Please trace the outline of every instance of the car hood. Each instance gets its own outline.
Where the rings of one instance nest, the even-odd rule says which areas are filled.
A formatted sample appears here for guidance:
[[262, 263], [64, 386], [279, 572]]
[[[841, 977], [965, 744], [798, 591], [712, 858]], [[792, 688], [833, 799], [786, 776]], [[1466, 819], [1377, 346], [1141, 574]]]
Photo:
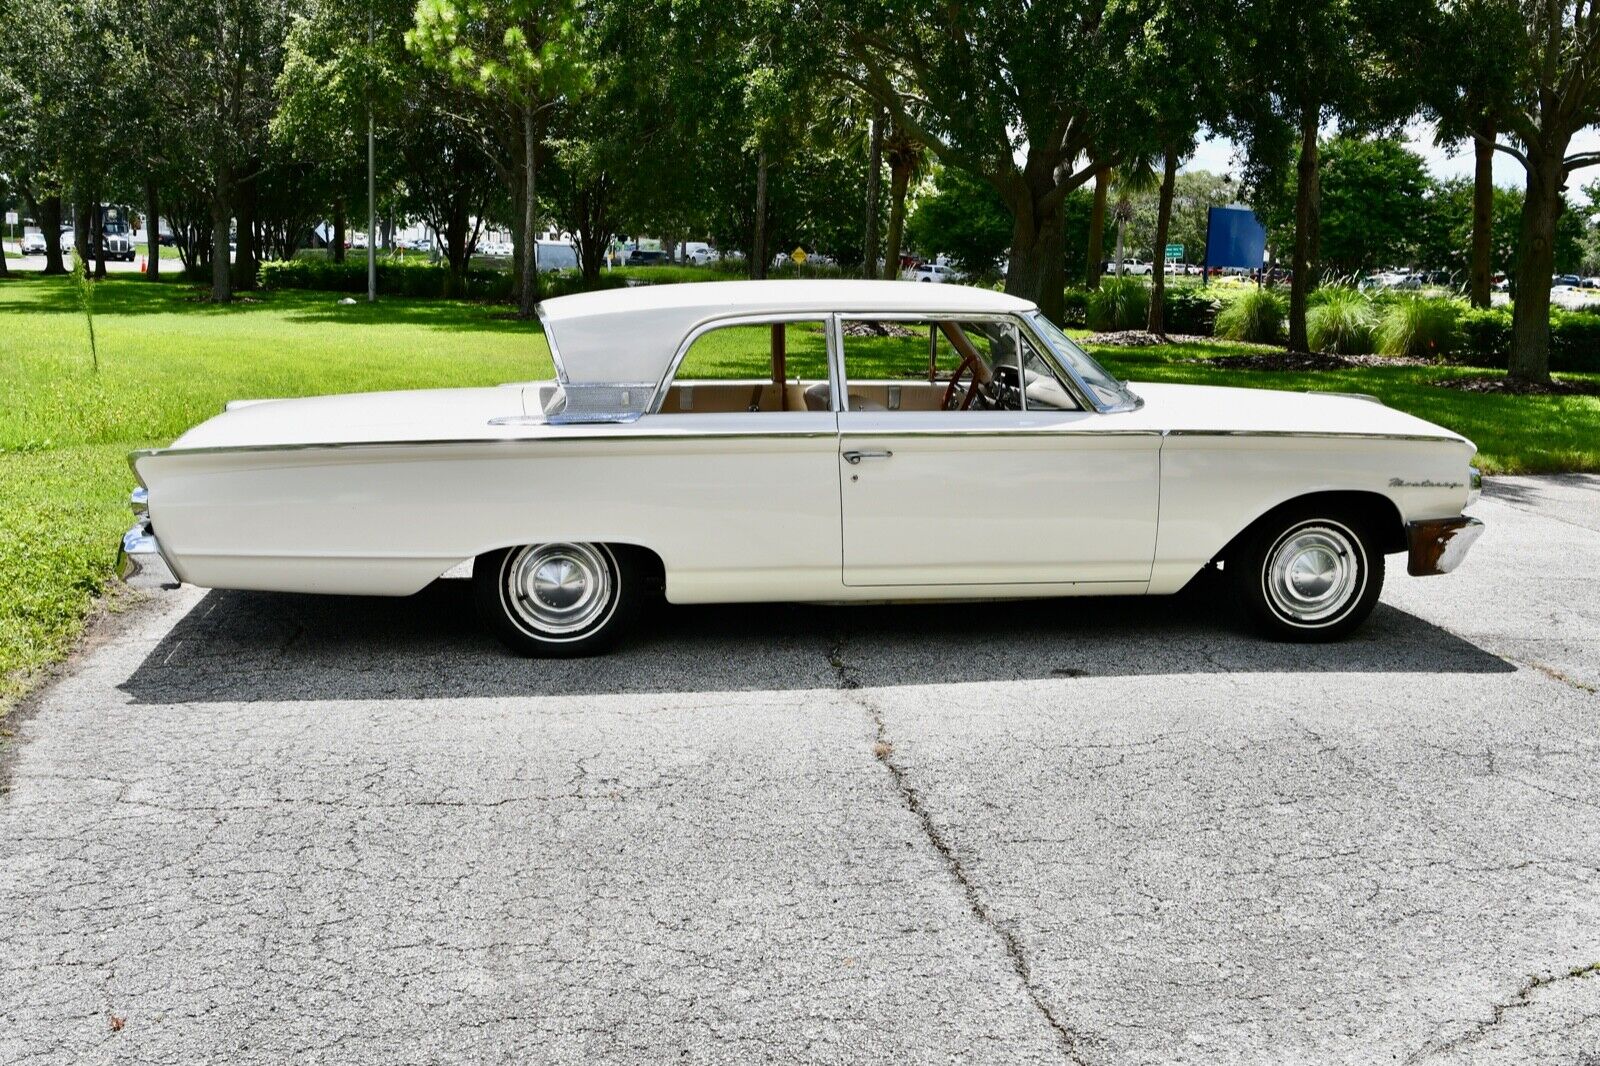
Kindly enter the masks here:
[[490, 420], [524, 415], [523, 384], [494, 387], [384, 392], [254, 401], [234, 401], [227, 411], [189, 430], [174, 442], [171, 448], [257, 447], [314, 444], [491, 439], [505, 434], [503, 430], [490, 424]]
[[1129, 383], [1129, 387], [1146, 402], [1130, 419], [1150, 428], [1173, 432], [1359, 435], [1436, 438], [1470, 443], [1458, 433], [1385, 405], [1372, 398], [1351, 394], [1150, 383]]

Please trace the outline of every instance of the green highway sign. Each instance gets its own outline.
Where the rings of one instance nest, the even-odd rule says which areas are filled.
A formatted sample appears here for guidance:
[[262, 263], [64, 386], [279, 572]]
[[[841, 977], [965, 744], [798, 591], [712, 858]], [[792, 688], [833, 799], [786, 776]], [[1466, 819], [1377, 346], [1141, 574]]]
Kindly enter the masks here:
[[1182, 260], [1184, 253], [1184, 244], [1167, 244], [1165, 250], [1165, 258], [1169, 260]]

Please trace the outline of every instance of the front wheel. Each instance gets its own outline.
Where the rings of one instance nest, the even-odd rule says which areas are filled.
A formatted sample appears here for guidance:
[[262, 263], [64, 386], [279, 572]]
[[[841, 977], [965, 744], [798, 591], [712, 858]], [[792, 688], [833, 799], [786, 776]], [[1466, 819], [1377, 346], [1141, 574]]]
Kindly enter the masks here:
[[497, 550], [478, 557], [473, 568], [474, 593], [479, 613], [488, 627], [509, 648], [520, 655], [543, 657], [582, 657], [612, 648], [633, 621], [644, 594], [639, 572], [630, 557], [618, 554], [605, 544], [555, 542]]
[[1361, 626], [1376, 605], [1384, 578], [1384, 556], [1362, 523], [1350, 517], [1314, 510], [1300, 510], [1264, 524], [1246, 544], [1235, 573], [1236, 587], [1246, 611], [1269, 637], [1296, 642], [1319, 642], [1339, 640]]

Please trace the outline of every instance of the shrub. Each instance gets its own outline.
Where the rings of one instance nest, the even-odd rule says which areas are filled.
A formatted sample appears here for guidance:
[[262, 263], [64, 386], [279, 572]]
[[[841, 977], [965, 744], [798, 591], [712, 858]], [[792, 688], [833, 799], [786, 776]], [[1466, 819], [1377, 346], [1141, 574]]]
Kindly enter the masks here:
[[1469, 365], [1485, 367], [1501, 367], [1506, 365], [1510, 348], [1512, 316], [1508, 308], [1468, 308], [1463, 309], [1458, 323], [1461, 339], [1455, 351], [1446, 354], [1453, 360]]
[[1312, 350], [1340, 354], [1369, 354], [1373, 351], [1374, 329], [1377, 317], [1371, 300], [1357, 289], [1343, 285], [1330, 285], [1318, 289], [1312, 296], [1313, 304], [1307, 311], [1308, 343]]
[[1397, 300], [1385, 308], [1375, 330], [1376, 347], [1379, 353], [1388, 356], [1443, 357], [1456, 350], [1461, 344], [1460, 322], [1463, 304], [1457, 299], [1420, 296], [1409, 296]]
[[1086, 316], [1088, 327], [1099, 332], [1142, 328], [1148, 320], [1150, 291], [1141, 279], [1130, 277], [1108, 277], [1103, 279], [1099, 288], [1088, 293], [1086, 309]]
[[1552, 313], [1550, 358], [1552, 370], [1578, 372], [1600, 372], [1600, 316], [1592, 313], [1556, 310]]
[[1283, 297], [1272, 289], [1253, 287], [1244, 290], [1226, 302], [1216, 314], [1215, 331], [1217, 336], [1230, 340], [1261, 343], [1275, 343], [1281, 339], [1286, 306]]
[[1071, 328], [1085, 328], [1087, 324], [1087, 304], [1089, 291], [1082, 288], [1066, 288], [1063, 293], [1063, 308], [1061, 326]]
[[1218, 312], [1218, 302], [1213, 296], [1194, 286], [1169, 287], [1164, 288], [1164, 318], [1166, 329], [1173, 333], [1206, 336], [1213, 332], [1215, 319]]

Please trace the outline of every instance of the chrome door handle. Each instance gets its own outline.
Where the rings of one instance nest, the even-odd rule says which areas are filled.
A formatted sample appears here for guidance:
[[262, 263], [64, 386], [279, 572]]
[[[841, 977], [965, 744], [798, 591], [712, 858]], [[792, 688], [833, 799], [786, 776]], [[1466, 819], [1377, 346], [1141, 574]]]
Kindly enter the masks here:
[[841, 453], [844, 460], [851, 465], [857, 465], [865, 459], [886, 459], [892, 457], [893, 451], [868, 451], [848, 450]]

